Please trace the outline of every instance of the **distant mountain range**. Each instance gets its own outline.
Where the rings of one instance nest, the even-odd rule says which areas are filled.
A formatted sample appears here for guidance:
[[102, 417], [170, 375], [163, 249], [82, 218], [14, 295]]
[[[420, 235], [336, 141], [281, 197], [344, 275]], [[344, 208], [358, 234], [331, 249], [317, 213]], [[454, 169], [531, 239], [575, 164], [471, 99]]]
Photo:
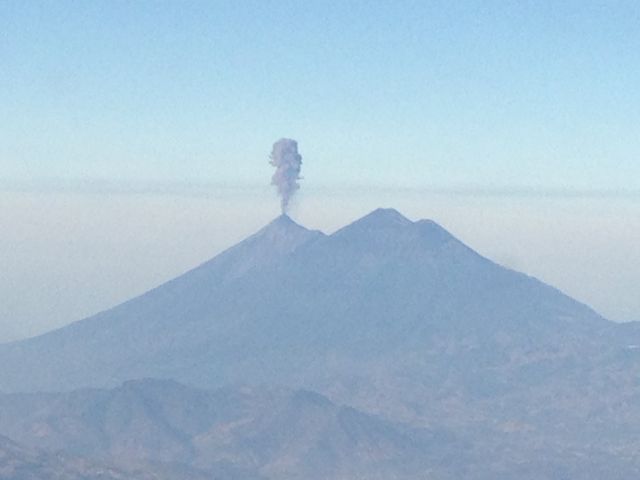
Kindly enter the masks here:
[[[115, 308], [41, 336], [0, 346], [0, 433], [22, 444], [48, 452], [58, 449], [130, 471], [137, 466], [168, 478], [212, 478], [354, 478], [627, 479], [640, 473], [635, 434], [640, 427], [640, 329], [637, 324], [610, 323], [588, 307], [536, 279], [498, 265], [469, 248], [432, 220], [410, 221], [393, 209], [379, 209], [330, 235], [305, 229], [283, 215], [249, 238], [189, 272]], [[172, 379], [168, 381], [132, 381], [143, 378]]]

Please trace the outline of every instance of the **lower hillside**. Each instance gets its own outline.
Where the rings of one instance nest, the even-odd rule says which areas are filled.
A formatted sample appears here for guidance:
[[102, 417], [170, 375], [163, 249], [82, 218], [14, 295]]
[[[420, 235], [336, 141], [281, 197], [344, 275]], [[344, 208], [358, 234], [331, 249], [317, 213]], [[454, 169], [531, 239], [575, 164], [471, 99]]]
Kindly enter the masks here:
[[202, 477], [250, 479], [256, 478], [413, 478], [420, 472], [432, 472], [440, 477], [458, 468], [451, 460], [465, 450], [462, 444], [451, 435], [441, 430], [417, 429], [383, 420], [348, 407], [338, 406], [315, 392], [272, 389], [225, 389], [210, 391], [194, 389], [169, 381], [130, 381], [113, 390], [86, 390], [57, 394], [13, 394], [0, 397], [0, 431], [23, 444], [49, 452], [62, 451], [113, 465], [122, 470], [152, 472], [170, 478], [194, 478]]
[[64, 455], [39, 452], [19, 445], [5, 437], [0, 436], [0, 479], [5, 480], [145, 480], [151, 480], [152, 476], [146, 474], [130, 472], [126, 473], [82, 459], [69, 457]]
[[562, 447], [552, 441], [544, 441], [544, 427], [512, 423], [496, 424], [488, 418], [462, 424], [450, 404], [451, 416], [443, 415], [428, 427], [394, 421], [330, 401], [327, 397], [310, 391], [262, 387], [225, 388], [211, 391], [193, 388], [172, 381], [143, 380], [128, 382], [114, 389], [87, 389], [64, 393], [0, 394], [0, 433], [11, 439], [0, 442], [0, 479], [152, 479], [161, 480], [212, 479], [228, 480], [357, 479], [436, 479], [440, 480], [479, 479], [622, 479], [636, 478], [640, 471], [635, 456], [593, 448], [593, 439]]

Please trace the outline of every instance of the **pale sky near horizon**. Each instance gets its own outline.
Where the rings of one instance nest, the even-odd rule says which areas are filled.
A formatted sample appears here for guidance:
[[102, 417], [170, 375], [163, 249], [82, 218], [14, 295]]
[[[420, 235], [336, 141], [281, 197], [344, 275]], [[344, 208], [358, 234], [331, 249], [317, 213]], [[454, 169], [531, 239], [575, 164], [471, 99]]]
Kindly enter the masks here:
[[640, 149], [640, 4], [633, 1], [500, 2], [350, 1], [127, 2], [9, 1], [0, 2], [0, 264], [0, 341], [29, 335], [81, 318], [137, 294], [201, 262], [277, 215], [278, 202], [268, 185], [272, 171], [267, 158], [273, 142], [283, 136], [297, 139], [303, 156], [303, 185], [292, 215], [308, 227], [332, 230], [378, 206], [394, 206], [411, 218], [431, 217], [491, 258], [552, 283], [615, 320], [640, 320]]

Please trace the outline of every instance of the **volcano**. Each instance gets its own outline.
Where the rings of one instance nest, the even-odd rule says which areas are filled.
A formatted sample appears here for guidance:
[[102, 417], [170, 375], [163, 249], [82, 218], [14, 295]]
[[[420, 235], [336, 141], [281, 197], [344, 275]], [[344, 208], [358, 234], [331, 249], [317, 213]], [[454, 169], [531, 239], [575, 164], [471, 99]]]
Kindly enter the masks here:
[[610, 336], [614, 325], [586, 306], [532, 277], [504, 268], [474, 251], [432, 220], [411, 221], [393, 209], [379, 209], [330, 235], [306, 229], [283, 215], [243, 241], [187, 273], [119, 306], [38, 337], [0, 346], [0, 391], [67, 390], [84, 387], [111, 387], [131, 379], [147, 377], [170, 378], [196, 386], [211, 387], [240, 382], [285, 384], [293, 387], [325, 389], [333, 376], [366, 375], [399, 369], [414, 371], [440, 364], [447, 355], [452, 355], [460, 369], [472, 372], [501, 362], [516, 352], [524, 358], [534, 351], [551, 357], [584, 350]]

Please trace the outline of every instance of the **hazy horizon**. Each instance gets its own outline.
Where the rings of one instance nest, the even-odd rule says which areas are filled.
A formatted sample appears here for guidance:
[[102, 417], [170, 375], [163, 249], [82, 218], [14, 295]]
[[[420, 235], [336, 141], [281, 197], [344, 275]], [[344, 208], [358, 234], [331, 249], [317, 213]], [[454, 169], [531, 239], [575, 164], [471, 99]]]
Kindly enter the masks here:
[[[0, 296], [11, 300], [0, 305], [1, 341], [24, 338], [80, 319], [123, 302], [178, 275], [208, 259], [246, 237], [279, 214], [277, 198], [269, 185], [207, 188], [188, 191], [166, 188], [128, 190], [111, 188], [104, 193], [94, 186], [88, 191], [75, 188], [67, 188], [1, 192], [2, 204], [8, 207], [0, 215], [0, 248], [9, 254], [3, 259], [5, 275], [0, 282]], [[634, 246], [640, 235], [640, 225], [629, 220], [640, 217], [640, 202], [624, 197], [600, 195], [554, 195], [529, 191], [516, 192], [451, 189], [359, 189], [306, 185], [289, 215], [305, 227], [329, 233], [378, 207], [394, 207], [413, 220], [430, 217], [480, 253], [501, 264], [536, 277], [556, 287], [614, 321], [640, 320], [640, 304], [635, 287], [640, 281], [640, 254]]]

